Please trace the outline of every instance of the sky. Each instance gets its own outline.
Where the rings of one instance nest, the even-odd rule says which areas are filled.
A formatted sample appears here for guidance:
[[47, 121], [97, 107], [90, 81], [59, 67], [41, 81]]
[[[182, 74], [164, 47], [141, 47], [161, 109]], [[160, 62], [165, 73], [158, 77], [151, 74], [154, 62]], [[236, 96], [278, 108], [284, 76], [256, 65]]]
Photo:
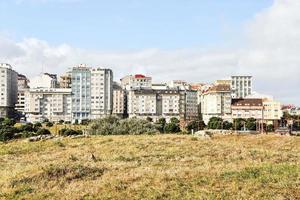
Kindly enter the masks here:
[[300, 106], [300, 11], [300, 0], [294, 0], [147, 0], [0, 0], [0, 62], [10, 63], [17, 71], [31, 77], [43, 72], [56, 73], [60, 74], [81, 63], [94, 67], [112, 68], [115, 81], [128, 74], [143, 73], [154, 78], [155, 83], [181, 79], [190, 82], [209, 82], [234, 75], [253, 75], [254, 90], [260, 93], [272, 95], [278, 100], [284, 103], [292, 103]]

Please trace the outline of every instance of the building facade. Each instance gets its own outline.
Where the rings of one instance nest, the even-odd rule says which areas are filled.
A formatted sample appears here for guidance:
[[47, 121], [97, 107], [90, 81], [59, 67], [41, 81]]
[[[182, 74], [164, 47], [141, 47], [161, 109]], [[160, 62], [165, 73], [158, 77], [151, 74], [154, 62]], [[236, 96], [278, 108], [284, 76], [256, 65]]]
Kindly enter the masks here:
[[109, 69], [94, 68], [96, 69], [89, 68], [84, 65], [80, 65], [79, 67], [74, 67], [71, 73], [72, 81], [72, 105], [73, 121], [76, 120], [80, 121], [86, 119], [95, 119], [107, 116], [112, 114], [113, 104], [113, 74], [111, 70]]
[[232, 121], [231, 114], [231, 92], [230, 85], [225, 85], [220, 84], [212, 86], [210, 88], [202, 92], [200, 96], [200, 107], [202, 118], [205, 124], [208, 124], [210, 118], [214, 117], [218, 117], [222, 118], [222, 119], [230, 122]]
[[113, 86], [113, 110], [112, 114], [118, 117], [124, 118], [127, 114], [126, 111], [126, 92], [118, 83], [114, 83]]
[[247, 98], [249, 99], [232, 99], [232, 103], [231, 107], [232, 111], [232, 118], [235, 119], [241, 118], [242, 119], [246, 119], [253, 118], [258, 120], [262, 120], [264, 115], [263, 100], [261, 99], [253, 99]]
[[252, 76], [233, 76], [232, 75], [231, 80], [232, 98], [244, 98], [252, 94]]
[[145, 119], [149, 117], [156, 121], [161, 118], [165, 118], [168, 122], [169, 120], [174, 117], [184, 121], [190, 120], [197, 119], [198, 115], [197, 98], [197, 91], [184, 91], [176, 89], [155, 90], [151, 89], [140, 89], [138, 90], [128, 90], [127, 103], [128, 113], [129, 117], [137, 117]]
[[29, 90], [29, 80], [25, 75], [19, 74], [18, 75], [18, 98], [17, 103], [15, 107], [16, 111], [18, 111], [22, 116], [19, 117], [23, 117], [25, 110], [25, 100], [26, 102], [25, 96], [25, 92]]
[[30, 88], [57, 88], [58, 86], [57, 75], [54, 74], [44, 73], [31, 79], [30, 80], [29, 84]]
[[72, 122], [72, 111], [71, 113], [72, 105], [72, 100], [71, 89], [53, 88], [41, 88], [39, 89], [30, 89], [25, 92], [25, 100], [26, 98], [25, 108], [26, 118], [28, 122], [40, 122], [46, 119], [50, 121], [58, 122], [60, 120], [68, 121]]
[[91, 119], [96, 119], [104, 117], [112, 114], [113, 104], [113, 75], [112, 70], [108, 69], [95, 68], [91, 70]]
[[14, 117], [15, 113], [14, 111], [18, 96], [18, 74], [12, 69], [11, 65], [2, 63], [1, 65], [0, 63], [0, 117]]
[[65, 74], [61, 76], [60, 75], [59, 83], [59, 87], [62, 88], [71, 88], [72, 78], [72, 76], [70, 72], [69, 72]]
[[151, 89], [152, 83], [152, 78], [141, 74], [137, 74], [135, 75], [129, 75], [124, 77], [120, 80], [121, 82], [122, 87], [126, 89], [126, 90], [137, 89]]

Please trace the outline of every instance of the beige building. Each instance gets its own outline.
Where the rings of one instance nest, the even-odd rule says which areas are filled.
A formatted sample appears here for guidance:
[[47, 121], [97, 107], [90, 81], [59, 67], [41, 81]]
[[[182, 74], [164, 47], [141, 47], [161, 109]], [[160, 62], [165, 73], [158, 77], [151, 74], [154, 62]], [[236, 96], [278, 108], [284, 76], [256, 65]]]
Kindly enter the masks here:
[[61, 76], [60, 75], [59, 83], [59, 87], [62, 88], [71, 88], [71, 82], [72, 84], [71, 78], [72, 80], [71, 74], [70, 72], [65, 74]]
[[51, 121], [57, 122], [60, 120], [68, 121], [72, 121], [72, 117], [71, 112], [72, 104], [71, 89], [53, 88], [44, 88], [40, 89], [31, 89], [25, 93], [25, 100], [26, 98], [25, 109], [26, 117], [28, 122], [38, 122], [47, 119]]
[[219, 84], [215, 85], [214, 85], [200, 93], [200, 108], [202, 117], [205, 124], [208, 124], [210, 118], [215, 117], [219, 117], [227, 121], [232, 121], [231, 114], [231, 92], [230, 85]]
[[132, 90], [128, 91], [127, 102], [128, 113], [129, 117], [137, 117], [145, 119], [148, 117], [150, 117], [155, 121], [161, 118], [165, 118], [168, 122], [173, 116], [183, 121], [195, 119], [198, 117], [197, 98], [197, 91], [184, 91], [173, 89], [157, 90], [149, 89], [145, 90], [141, 89], [139, 90]]
[[16, 102], [17, 104], [18, 84], [17, 86], [18, 80], [17, 82], [18, 77], [17, 72], [16, 72], [12, 69], [11, 65], [2, 63], [1, 65], [0, 63], [0, 117], [14, 117], [15, 114], [14, 110]]
[[264, 120], [271, 121], [276, 121], [280, 120], [283, 115], [283, 113], [281, 109], [281, 103], [273, 100], [271, 99], [263, 99], [264, 115]]
[[127, 90], [136, 89], [151, 89], [152, 83], [152, 78], [141, 74], [137, 74], [135, 75], [130, 75], [126, 76], [121, 79], [121, 86]]
[[126, 94], [124, 89], [119, 84], [115, 83], [113, 85], [113, 115], [117, 116], [122, 118], [125, 117], [126, 112], [125, 114], [126, 106], [125, 108], [126, 98]]
[[262, 120], [263, 118], [263, 114], [264, 110], [263, 109], [263, 100], [261, 99], [252, 99], [248, 98], [246, 99], [232, 99], [232, 107], [231, 105], [232, 113], [232, 118], [235, 119], [241, 118], [244, 119], [253, 118], [258, 120]]

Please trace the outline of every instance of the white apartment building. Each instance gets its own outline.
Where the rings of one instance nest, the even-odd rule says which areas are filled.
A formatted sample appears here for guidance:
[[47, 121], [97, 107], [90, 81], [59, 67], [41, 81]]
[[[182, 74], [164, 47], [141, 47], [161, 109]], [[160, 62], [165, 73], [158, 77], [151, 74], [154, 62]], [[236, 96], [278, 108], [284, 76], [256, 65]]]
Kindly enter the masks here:
[[124, 89], [118, 83], [114, 83], [113, 86], [113, 110], [112, 114], [119, 117], [123, 118], [124, 117], [126, 113], [125, 114], [126, 108], [126, 93]]
[[14, 117], [14, 108], [17, 101], [18, 88], [17, 81], [17, 72], [15, 72], [9, 64], [2, 63], [1, 65], [0, 63], [0, 117]]
[[203, 91], [200, 96], [200, 105], [201, 113], [204, 123], [207, 125], [211, 117], [219, 117], [227, 121], [232, 121], [231, 116], [231, 92], [230, 85], [225, 85], [219, 84], [217, 85], [212, 86], [208, 89]]
[[174, 89], [158, 90], [148, 89], [146, 90], [140, 89], [138, 90], [132, 90], [128, 91], [127, 103], [128, 113], [129, 117], [137, 117], [145, 119], [150, 116], [154, 121], [156, 121], [161, 118], [165, 118], [168, 122], [173, 116], [181, 120], [190, 120], [198, 118], [197, 95], [197, 91], [183, 91]]
[[91, 69], [91, 119], [97, 119], [112, 114], [113, 106], [113, 75], [112, 70], [108, 69], [94, 68], [95, 69]]
[[18, 98], [17, 103], [15, 107], [16, 110], [23, 115], [24, 115], [25, 107], [25, 92], [29, 90], [29, 80], [25, 75], [19, 74], [18, 75]]
[[51, 121], [57, 122], [60, 120], [68, 121], [72, 121], [72, 115], [71, 111], [72, 107], [72, 93], [71, 89], [57, 88], [41, 88], [39, 89], [30, 89], [25, 92], [25, 100], [26, 98], [25, 109], [26, 117], [28, 122], [39, 122], [47, 119]]
[[57, 77], [58, 76], [54, 74], [44, 73], [38, 76], [34, 77], [35, 78], [30, 79], [30, 83], [29, 84], [30, 88], [57, 88], [58, 84]]
[[252, 76], [233, 76], [232, 75], [231, 80], [232, 98], [244, 98], [252, 94]]
[[150, 77], [146, 77], [145, 75], [139, 74], [135, 74], [137, 75], [130, 75], [126, 76], [120, 80], [121, 82], [122, 87], [126, 89], [126, 90], [137, 89], [151, 89], [152, 83], [152, 78]]

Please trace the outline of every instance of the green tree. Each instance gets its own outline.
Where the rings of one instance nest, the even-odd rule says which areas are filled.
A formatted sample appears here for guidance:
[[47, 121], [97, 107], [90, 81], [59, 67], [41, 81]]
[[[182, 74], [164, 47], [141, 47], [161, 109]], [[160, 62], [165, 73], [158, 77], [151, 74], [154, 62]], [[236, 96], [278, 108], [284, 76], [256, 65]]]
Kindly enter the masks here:
[[164, 130], [166, 123], [166, 119], [165, 118], [161, 118], [158, 120], [159, 121], [155, 123], [156, 126], [159, 132], [162, 133], [164, 132]]
[[201, 120], [194, 120], [190, 122], [186, 125], [186, 126], [185, 128], [190, 132], [193, 130], [196, 132], [200, 130], [203, 130], [205, 127], [205, 123]]
[[223, 119], [218, 117], [214, 117], [210, 118], [210, 119], [208, 123], [208, 129], [222, 129], [223, 123]]
[[247, 129], [251, 131], [255, 131], [256, 129], [256, 119], [252, 118], [250, 118], [246, 120], [246, 125], [245, 125]]
[[244, 128], [245, 120], [241, 118], [236, 118], [238, 119], [234, 119], [233, 128], [235, 130], [242, 130], [243, 126]]

